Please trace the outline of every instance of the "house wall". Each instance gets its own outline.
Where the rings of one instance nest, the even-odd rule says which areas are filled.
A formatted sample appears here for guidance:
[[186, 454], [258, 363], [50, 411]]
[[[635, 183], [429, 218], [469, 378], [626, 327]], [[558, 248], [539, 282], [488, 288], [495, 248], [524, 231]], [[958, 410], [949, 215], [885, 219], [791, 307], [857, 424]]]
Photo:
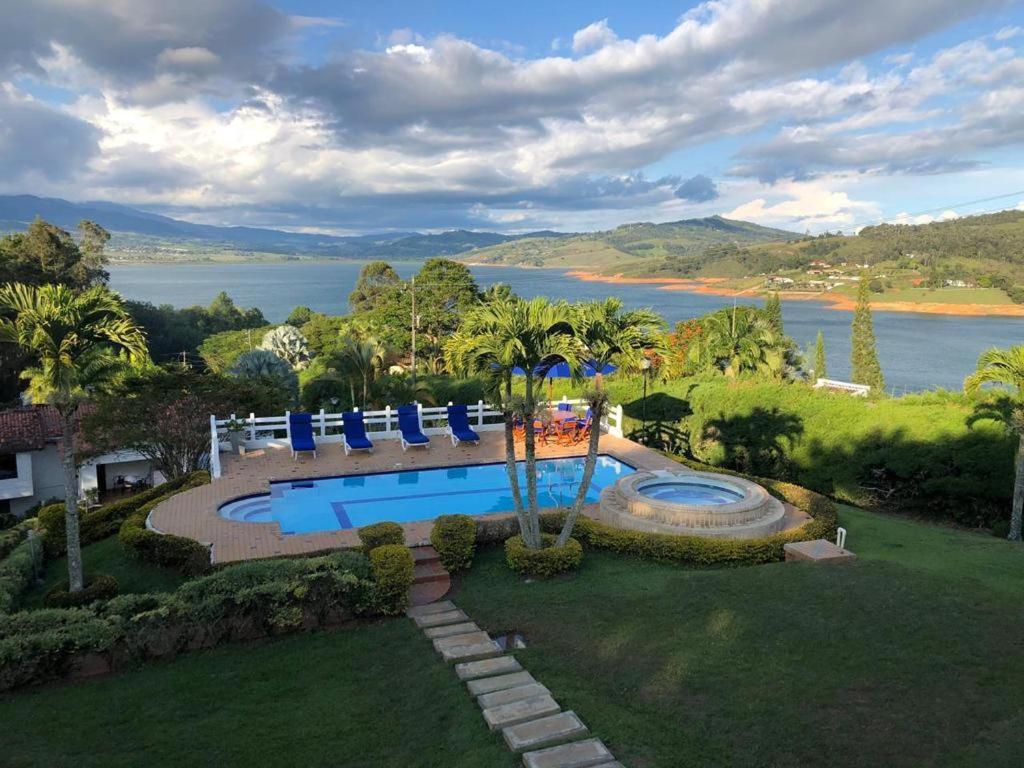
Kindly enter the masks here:
[[60, 458], [56, 445], [50, 444], [40, 451], [31, 452], [32, 480], [32, 496], [11, 500], [11, 510], [14, 514], [23, 515], [31, 508], [37, 504], [54, 498], [61, 499], [64, 495], [63, 470]]

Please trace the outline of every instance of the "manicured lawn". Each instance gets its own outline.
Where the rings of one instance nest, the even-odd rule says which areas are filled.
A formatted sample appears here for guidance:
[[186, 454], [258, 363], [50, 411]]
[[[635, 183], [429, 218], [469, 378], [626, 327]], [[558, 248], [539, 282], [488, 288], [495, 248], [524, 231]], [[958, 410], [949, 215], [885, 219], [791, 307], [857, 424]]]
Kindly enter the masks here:
[[14, 694], [0, 699], [0, 766], [135, 768], [139, 766], [345, 766], [349, 768], [477, 768], [481, 766], [510, 767], [516, 764], [499, 740], [486, 729], [477, 708], [449, 668], [439, 661], [428, 641], [405, 619], [193, 654], [103, 680]]
[[[966, 766], [1020, 766], [1024, 723], [1024, 549], [994, 538], [843, 508], [840, 517], [860, 562], [848, 567], [778, 564], [754, 568], [694, 571], [591, 551], [577, 575], [524, 584], [507, 571], [500, 550], [482, 551], [452, 598], [490, 631], [516, 629], [525, 635], [529, 648], [516, 652], [523, 664], [632, 768], [693, 765]], [[154, 664], [102, 680], [0, 696], [0, 721], [4, 726], [0, 764], [16, 766], [254, 765], [429, 766], [516, 766], [498, 738], [487, 731], [473, 702], [410, 621], [398, 620], [184, 655], [172, 663]]]
[[728, 766], [802, 765], [867, 766], [972, 765], [1021, 765], [1024, 751], [1019, 735], [1024, 725], [1024, 614], [1024, 550], [994, 538], [955, 532], [848, 510], [841, 521], [849, 530], [849, 545], [865, 555], [860, 563], [847, 567], [782, 564], [733, 570], [689, 571], [588, 551], [583, 569], [573, 577], [529, 584], [517, 582], [494, 551], [482, 554], [454, 599], [490, 631], [517, 629], [530, 646], [519, 654], [525, 666], [550, 688], [563, 707], [575, 710], [627, 766], [719, 765]]
[[[116, 536], [83, 547], [83, 560], [86, 574], [103, 573], [116, 577], [121, 593], [167, 592], [175, 589], [186, 579], [175, 571], [133, 559], [126, 555]], [[59, 582], [67, 579], [67, 568], [66, 557], [47, 561], [42, 583], [31, 590], [23, 600], [23, 608], [39, 608], [47, 591]]]

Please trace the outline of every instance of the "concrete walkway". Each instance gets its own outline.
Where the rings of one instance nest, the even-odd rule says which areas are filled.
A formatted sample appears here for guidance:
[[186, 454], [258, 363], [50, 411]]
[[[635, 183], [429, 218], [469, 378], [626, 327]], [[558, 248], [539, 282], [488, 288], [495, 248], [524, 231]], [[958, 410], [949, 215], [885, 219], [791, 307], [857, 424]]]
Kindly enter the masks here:
[[549, 691], [473, 622], [470, 617], [448, 600], [409, 608], [408, 615], [433, 643], [435, 649], [446, 663], [453, 664], [455, 672], [480, 707], [485, 724], [493, 731], [500, 731], [508, 749], [522, 756], [524, 768], [623, 768], [600, 739], [591, 736], [587, 727], [574, 712], [562, 710]]

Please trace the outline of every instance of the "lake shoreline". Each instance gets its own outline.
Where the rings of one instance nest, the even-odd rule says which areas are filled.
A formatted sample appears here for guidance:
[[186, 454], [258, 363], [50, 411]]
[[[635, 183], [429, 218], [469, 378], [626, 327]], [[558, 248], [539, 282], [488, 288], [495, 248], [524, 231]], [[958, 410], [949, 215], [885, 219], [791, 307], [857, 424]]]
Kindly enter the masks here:
[[[565, 275], [581, 281], [626, 285], [652, 285], [656, 290], [675, 291], [729, 297], [755, 297], [760, 295], [753, 289], [737, 290], [717, 285], [727, 278], [665, 278], [627, 277], [620, 275], [607, 275], [581, 270], [568, 270]], [[1024, 318], [1024, 305], [929, 303], [898, 301], [871, 301], [871, 309], [878, 311], [972, 317], [1003, 317]], [[778, 291], [780, 297], [788, 300], [817, 302], [827, 309], [853, 312], [856, 307], [856, 300], [845, 295], [812, 294], [789, 291]]]

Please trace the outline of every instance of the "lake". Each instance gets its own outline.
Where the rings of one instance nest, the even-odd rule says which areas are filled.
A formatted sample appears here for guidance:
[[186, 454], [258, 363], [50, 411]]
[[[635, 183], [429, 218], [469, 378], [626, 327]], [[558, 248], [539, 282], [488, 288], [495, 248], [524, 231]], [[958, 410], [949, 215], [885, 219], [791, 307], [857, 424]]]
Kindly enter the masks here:
[[[347, 312], [347, 299], [363, 263], [350, 261], [242, 264], [111, 265], [111, 287], [128, 298], [179, 307], [209, 303], [218, 292], [226, 290], [239, 306], [258, 306], [271, 322], [282, 322], [294, 306], [302, 304], [324, 313], [341, 314]], [[887, 389], [897, 394], [935, 388], [960, 389], [965, 376], [973, 369], [980, 352], [990, 346], [1006, 347], [1024, 342], [1024, 319], [999, 317], [963, 317], [875, 311], [875, 332]], [[618, 285], [580, 281], [565, 275], [561, 270], [500, 267], [472, 267], [481, 288], [500, 282], [509, 284], [516, 293], [528, 298], [539, 295], [568, 300], [595, 299], [615, 294], [629, 307], [652, 307], [670, 323], [733, 304], [733, 298], [662, 290], [650, 285]], [[813, 343], [819, 329], [824, 332], [829, 376], [845, 380], [849, 375], [851, 312], [835, 310], [815, 302], [791, 301], [783, 303], [785, 330], [805, 349]], [[397, 273], [407, 278], [419, 270], [419, 263], [394, 263]], [[761, 303], [755, 299], [743, 298], [742, 303]]]

